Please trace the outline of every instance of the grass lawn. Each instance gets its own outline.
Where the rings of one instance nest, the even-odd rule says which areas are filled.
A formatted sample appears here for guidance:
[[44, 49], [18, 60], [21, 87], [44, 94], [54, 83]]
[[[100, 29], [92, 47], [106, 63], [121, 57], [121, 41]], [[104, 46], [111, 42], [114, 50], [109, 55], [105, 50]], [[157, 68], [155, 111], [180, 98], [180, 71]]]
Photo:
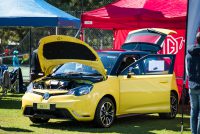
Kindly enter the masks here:
[[[179, 114], [176, 119], [169, 120], [165, 120], [159, 119], [158, 115], [143, 115], [131, 117], [116, 119], [113, 125], [109, 128], [105, 129], [99, 128], [95, 128], [91, 123], [85, 122], [79, 123], [81, 122], [76, 122], [60, 120], [50, 120], [49, 123], [40, 125], [31, 123], [28, 118], [23, 116], [20, 108], [21, 106], [21, 100], [22, 94], [8, 94], [6, 97], [0, 98], [0, 134], [11, 134], [15, 133], [19, 134], [23, 133], [52, 134], [66, 134], [71, 133], [75, 134], [96, 133], [110, 133], [114, 134], [114, 133], [147, 134], [180, 134], [180, 129], [181, 115]], [[183, 134], [190, 134], [189, 123], [189, 116], [184, 114], [184, 130]]]

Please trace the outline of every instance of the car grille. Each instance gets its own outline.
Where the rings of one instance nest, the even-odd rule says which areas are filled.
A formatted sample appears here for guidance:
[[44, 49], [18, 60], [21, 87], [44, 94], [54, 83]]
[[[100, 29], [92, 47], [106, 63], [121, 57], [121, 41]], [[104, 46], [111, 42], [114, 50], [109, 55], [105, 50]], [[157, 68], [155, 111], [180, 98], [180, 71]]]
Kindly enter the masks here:
[[71, 114], [67, 109], [60, 109], [56, 108], [55, 110], [36, 110], [32, 108], [34, 107], [26, 107], [23, 114], [26, 116], [30, 117], [41, 118], [47, 118], [62, 119], [68, 119], [75, 120], [73, 116]]
[[[50, 96], [55, 96], [62, 95], [66, 95], [66, 93], [56, 93], [54, 94], [50, 94]], [[43, 96], [44, 94], [45, 93], [41, 93], [39, 92], [33, 91], [33, 93]]]

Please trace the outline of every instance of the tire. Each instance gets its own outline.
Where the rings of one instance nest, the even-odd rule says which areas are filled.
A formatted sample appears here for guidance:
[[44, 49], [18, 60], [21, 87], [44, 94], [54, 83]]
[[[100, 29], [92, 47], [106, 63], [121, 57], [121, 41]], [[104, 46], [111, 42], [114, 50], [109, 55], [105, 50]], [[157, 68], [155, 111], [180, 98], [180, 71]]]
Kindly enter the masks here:
[[159, 113], [160, 118], [163, 119], [172, 119], [176, 117], [178, 110], [178, 98], [176, 94], [172, 92], [170, 96], [170, 111], [171, 109], [170, 113]]
[[114, 121], [116, 110], [115, 106], [112, 100], [111, 99], [106, 97], [106, 98], [101, 99], [101, 100], [97, 106], [94, 119], [95, 124], [97, 127], [106, 128], [110, 127]]
[[49, 118], [39, 118], [29, 117], [30, 120], [34, 123], [47, 123], [49, 120]]

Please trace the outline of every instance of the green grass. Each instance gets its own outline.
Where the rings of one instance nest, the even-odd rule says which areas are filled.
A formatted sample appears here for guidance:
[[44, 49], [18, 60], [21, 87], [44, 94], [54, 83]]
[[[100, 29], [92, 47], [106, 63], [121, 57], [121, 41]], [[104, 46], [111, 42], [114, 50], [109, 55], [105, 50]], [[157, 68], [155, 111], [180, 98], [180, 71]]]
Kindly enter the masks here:
[[[113, 125], [109, 128], [105, 129], [99, 128], [95, 128], [91, 122], [76, 122], [60, 120], [50, 120], [50, 122], [46, 124], [34, 124], [30, 122], [28, 118], [23, 116], [20, 108], [21, 106], [21, 100], [22, 94], [9, 94], [5, 97], [0, 99], [0, 134], [19, 134], [23, 133], [25, 134], [29, 133], [46, 134], [44, 133], [53, 134], [64, 134], [73, 133], [77, 134], [94, 133], [110, 133], [115, 134], [113, 133], [136, 134], [180, 134], [180, 126], [181, 118], [180, 113], [176, 119], [169, 120], [165, 120], [159, 119], [158, 115], [143, 115], [131, 117], [116, 119]], [[184, 115], [184, 130], [183, 134], [190, 134], [189, 123], [189, 115]]]

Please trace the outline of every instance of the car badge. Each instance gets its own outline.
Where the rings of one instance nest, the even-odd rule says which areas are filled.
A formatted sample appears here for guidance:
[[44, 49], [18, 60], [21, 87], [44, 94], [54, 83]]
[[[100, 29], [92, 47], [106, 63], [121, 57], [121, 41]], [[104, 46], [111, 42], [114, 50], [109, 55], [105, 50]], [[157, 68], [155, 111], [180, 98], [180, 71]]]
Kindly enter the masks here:
[[43, 98], [43, 99], [48, 100], [50, 96], [50, 95], [48, 92], [44, 93]]

